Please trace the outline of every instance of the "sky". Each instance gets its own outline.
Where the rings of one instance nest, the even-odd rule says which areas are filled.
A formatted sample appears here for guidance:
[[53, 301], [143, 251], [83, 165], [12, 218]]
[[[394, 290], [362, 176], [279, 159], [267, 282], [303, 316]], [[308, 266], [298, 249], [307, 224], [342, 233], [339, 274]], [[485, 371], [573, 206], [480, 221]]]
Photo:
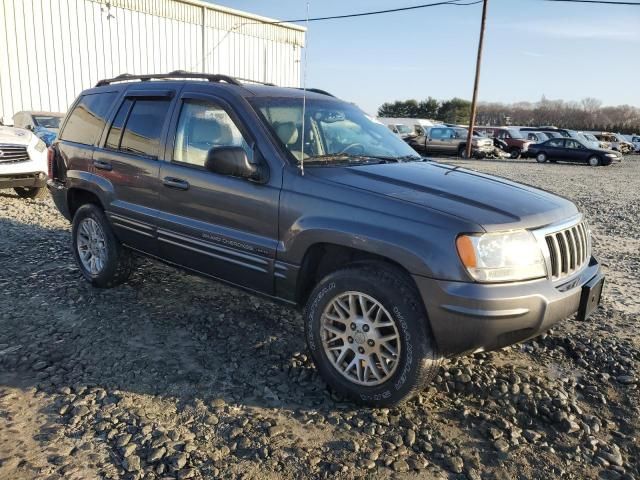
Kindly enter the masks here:
[[[479, 100], [501, 102], [538, 101], [543, 95], [550, 99], [577, 100], [587, 97], [599, 98], [606, 105], [630, 104], [640, 107], [640, 7], [547, 2], [542, 0], [489, 0]], [[366, 17], [310, 23], [307, 40], [308, 53], [307, 86], [324, 89], [343, 99], [354, 102], [372, 114], [383, 102], [431, 97], [442, 99], [457, 97], [471, 99], [482, 5], [472, 6], [444, 6]], [[424, 0], [369, 0], [365, 1], [310, 0], [310, 17], [345, 14], [430, 3]], [[214, 3], [282, 20], [306, 17], [306, 0], [215, 0]]]

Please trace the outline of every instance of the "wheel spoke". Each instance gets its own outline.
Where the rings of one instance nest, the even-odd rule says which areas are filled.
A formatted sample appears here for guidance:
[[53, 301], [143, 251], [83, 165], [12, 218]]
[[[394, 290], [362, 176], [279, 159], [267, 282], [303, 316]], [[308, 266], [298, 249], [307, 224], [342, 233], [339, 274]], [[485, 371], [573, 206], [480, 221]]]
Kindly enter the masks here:
[[322, 327], [326, 330], [340, 337], [344, 336], [345, 332], [339, 329], [331, 324], [326, 324]]
[[390, 335], [384, 336], [379, 338], [379, 342], [385, 344], [391, 341], [397, 340], [398, 336], [395, 333]]
[[346, 324], [346, 317], [339, 315], [341, 314], [335, 315], [333, 315], [329, 313], [325, 313], [325, 317], [330, 320], [332, 321], [341, 323]]
[[335, 361], [335, 364], [339, 367], [340, 367], [346, 356], [349, 352], [350, 350], [348, 347], [344, 346], [342, 350], [338, 356]]

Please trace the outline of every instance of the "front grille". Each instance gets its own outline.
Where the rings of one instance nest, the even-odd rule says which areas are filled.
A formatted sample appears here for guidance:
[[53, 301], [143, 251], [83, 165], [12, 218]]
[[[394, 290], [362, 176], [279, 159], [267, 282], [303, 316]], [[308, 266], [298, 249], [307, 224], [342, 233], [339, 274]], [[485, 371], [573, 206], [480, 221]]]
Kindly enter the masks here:
[[581, 222], [569, 228], [556, 232], [545, 235], [546, 244], [549, 250], [550, 258], [552, 280], [559, 280], [567, 277], [578, 271], [589, 261], [590, 255], [590, 245], [586, 225]]
[[27, 146], [14, 145], [0, 144], [0, 163], [13, 163], [26, 161], [30, 160], [27, 150]]

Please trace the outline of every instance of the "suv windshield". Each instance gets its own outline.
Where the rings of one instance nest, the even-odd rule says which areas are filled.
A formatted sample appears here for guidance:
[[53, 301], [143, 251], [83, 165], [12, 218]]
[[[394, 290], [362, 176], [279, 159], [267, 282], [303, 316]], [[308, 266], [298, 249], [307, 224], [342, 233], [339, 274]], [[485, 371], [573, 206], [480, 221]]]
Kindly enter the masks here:
[[397, 124], [396, 127], [399, 133], [405, 134], [409, 134], [413, 133], [413, 130], [409, 127], [405, 125], [401, 124]]
[[271, 97], [249, 99], [252, 104], [283, 146], [300, 162], [304, 150], [305, 164], [325, 164], [382, 161], [421, 160], [420, 156], [402, 140], [381, 123], [375, 121], [355, 106], [341, 101], [310, 98], [306, 100], [304, 123], [302, 119], [303, 103], [301, 98]]
[[40, 126], [46, 128], [57, 129], [60, 127], [61, 117], [53, 116], [33, 116], [36, 126]]

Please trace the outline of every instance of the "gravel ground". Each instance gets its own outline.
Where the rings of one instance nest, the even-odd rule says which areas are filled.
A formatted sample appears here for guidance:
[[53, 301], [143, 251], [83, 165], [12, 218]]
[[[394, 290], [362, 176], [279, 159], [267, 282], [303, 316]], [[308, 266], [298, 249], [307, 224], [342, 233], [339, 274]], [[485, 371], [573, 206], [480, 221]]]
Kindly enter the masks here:
[[640, 158], [602, 168], [517, 161], [447, 161], [513, 179], [568, 196], [587, 214], [594, 231], [594, 248], [609, 275], [603, 307], [586, 323], [568, 319], [547, 335], [501, 351], [448, 361], [431, 387], [401, 409], [362, 409], [329, 394], [305, 352], [300, 313], [146, 260], [128, 284], [112, 290], [95, 290], [82, 280], [69, 251], [69, 226], [50, 201], [22, 201], [8, 191], [0, 192], [0, 479], [179, 478], [239, 478], [250, 479], [349, 478], [524, 479], [572, 478], [639, 479], [640, 400], [638, 386], [640, 351], [637, 328], [640, 301]]

